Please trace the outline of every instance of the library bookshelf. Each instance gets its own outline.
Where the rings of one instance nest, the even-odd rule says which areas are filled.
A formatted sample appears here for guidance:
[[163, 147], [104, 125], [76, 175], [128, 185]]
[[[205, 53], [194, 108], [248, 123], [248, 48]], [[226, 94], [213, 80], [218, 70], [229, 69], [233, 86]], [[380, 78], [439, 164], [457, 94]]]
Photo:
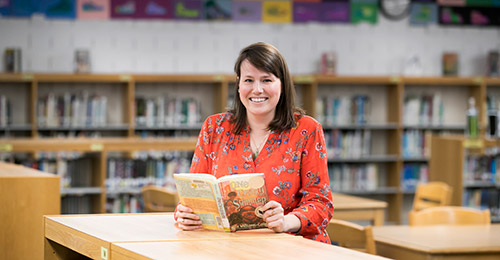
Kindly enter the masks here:
[[500, 157], [500, 141], [496, 139], [483, 138], [477, 139], [470, 139], [457, 135], [432, 136], [432, 150], [429, 162], [430, 172], [429, 181], [441, 181], [450, 185], [453, 189], [451, 204], [455, 206], [463, 206], [484, 209], [489, 208], [492, 222], [500, 222], [500, 179], [497, 170]]
[[[236, 92], [234, 75], [175, 75], [117, 74], [110, 75], [90, 74], [0, 74], [0, 90], [11, 102], [11, 109], [15, 115], [6, 125], [0, 125], [0, 153], [18, 154], [23, 153], [36, 158], [42, 152], [74, 151], [89, 154], [94, 168], [90, 193], [93, 198], [92, 213], [106, 212], [106, 198], [110, 192], [106, 183], [109, 160], [115, 156], [130, 157], [133, 152], [154, 150], [181, 151], [193, 151], [202, 121], [209, 115], [225, 111]], [[336, 143], [329, 158], [330, 177], [334, 191], [363, 196], [378, 197], [388, 202], [388, 221], [399, 223], [403, 222], [404, 196], [413, 194], [412, 186], [403, 185], [403, 172], [407, 164], [427, 165], [429, 155], [423, 152], [424, 148], [416, 155], [406, 156], [404, 152], [406, 148], [405, 133], [410, 130], [420, 136], [444, 132], [463, 133], [467, 100], [471, 95], [475, 98], [479, 111], [482, 129], [486, 129], [486, 114], [485, 101], [487, 92], [500, 86], [500, 80], [477, 77], [460, 78], [379, 76], [375, 77], [353, 76], [293, 75], [299, 104], [309, 114], [322, 122], [329, 145]], [[88, 119], [65, 119], [62, 111], [51, 118], [45, 113], [51, 102], [66, 104], [64, 100], [84, 99], [94, 97], [105, 98], [106, 106], [103, 121]], [[439, 122], [417, 122], [411, 125], [405, 123], [406, 100], [408, 96], [436, 95], [438, 92], [446, 110]], [[365, 111], [362, 121], [354, 122], [355, 115], [343, 122], [328, 121], [331, 115], [325, 113], [323, 105], [335, 99], [347, 102], [355, 102], [354, 97], [364, 100], [362, 107]], [[174, 116], [167, 120], [151, 118], [151, 107], [166, 107], [173, 103], [180, 110], [187, 107], [196, 112], [194, 116]], [[376, 186], [370, 186], [365, 176], [349, 177], [357, 172], [375, 172]], [[355, 150], [345, 151], [346, 146], [352, 146], [346, 140], [361, 140], [365, 144]], [[362, 178], [363, 184], [358, 186], [356, 178]], [[86, 189], [73, 193], [86, 195]], [[340, 180], [342, 184], [335, 187], [335, 182]], [[346, 183], [344, 179], [353, 179]]]

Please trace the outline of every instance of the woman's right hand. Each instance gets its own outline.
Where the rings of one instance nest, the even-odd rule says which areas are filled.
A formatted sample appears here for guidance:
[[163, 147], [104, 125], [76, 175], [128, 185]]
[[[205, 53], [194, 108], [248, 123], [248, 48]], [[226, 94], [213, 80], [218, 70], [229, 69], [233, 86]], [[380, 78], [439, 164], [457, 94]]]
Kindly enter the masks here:
[[194, 214], [192, 209], [181, 204], [178, 204], [176, 211], [176, 216], [177, 220], [176, 221], [177, 225], [180, 229], [188, 231], [189, 230], [198, 230], [203, 229], [201, 220], [200, 219], [196, 214]]

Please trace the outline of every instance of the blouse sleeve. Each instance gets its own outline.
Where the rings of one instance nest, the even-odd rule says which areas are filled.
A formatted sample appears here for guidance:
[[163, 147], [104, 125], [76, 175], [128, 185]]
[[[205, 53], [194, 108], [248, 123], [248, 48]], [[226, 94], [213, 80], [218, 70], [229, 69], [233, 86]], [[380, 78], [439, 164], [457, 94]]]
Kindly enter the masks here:
[[315, 127], [306, 140], [302, 154], [301, 167], [300, 172], [302, 185], [298, 195], [302, 197], [299, 206], [291, 212], [301, 220], [301, 230], [297, 233], [303, 236], [314, 238], [319, 235], [326, 236], [326, 228], [333, 214], [333, 208], [332, 197], [328, 173], [326, 149], [322, 126], [317, 122]]
[[209, 161], [211, 151], [210, 138], [211, 140], [210, 134], [213, 133], [213, 127], [211, 118], [209, 117], [204, 122], [200, 131], [192, 160], [190, 169], [189, 173], [209, 173], [211, 163]]

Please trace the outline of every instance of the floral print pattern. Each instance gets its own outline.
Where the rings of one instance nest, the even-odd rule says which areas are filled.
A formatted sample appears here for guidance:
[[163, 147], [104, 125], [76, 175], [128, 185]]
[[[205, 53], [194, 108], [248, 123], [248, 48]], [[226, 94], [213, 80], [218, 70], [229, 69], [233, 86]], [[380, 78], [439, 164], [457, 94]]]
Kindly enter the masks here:
[[269, 199], [279, 202], [285, 210], [285, 214], [294, 214], [300, 219], [302, 226], [298, 234], [314, 240], [329, 243], [330, 241], [325, 229], [331, 218], [334, 210], [328, 176], [326, 150], [322, 127], [317, 121], [308, 116], [303, 116], [297, 120], [296, 126], [288, 131], [280, 132], [271, 132], [261, 151], [253, 161], [250, 145], [250, 130], [248, 126], [239, 136], [231, 132], [233, 126], [230, 122], [232, 114], [228, 113], [223, 113], [209, 116], [203, 124], [193, 158], [190, 173], [209, 173], [218, 178], [231, 174], [240, 174], [261, 172], [265, 174]]

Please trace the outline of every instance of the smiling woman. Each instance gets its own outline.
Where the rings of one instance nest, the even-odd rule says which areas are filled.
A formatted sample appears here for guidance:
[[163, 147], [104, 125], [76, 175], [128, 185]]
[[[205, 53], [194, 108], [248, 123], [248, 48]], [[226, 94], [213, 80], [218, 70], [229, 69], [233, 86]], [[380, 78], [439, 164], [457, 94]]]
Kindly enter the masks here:
[[[295, 91], [285, 59], [274, 46], [264, 43], [254, 43], [241, 51], [234, 67], [237, 79], [237, 86], [232, 109], [227, 112], [208, 117], [202, 126], [190, 169], [191, 173], [209, 173], [217, 178], [233, 174], [264, 173], [269, 202], [262, 207], [262, 217], [268, 227], [276, 232], [284, 232], [295, 233], [310, 239], [330, 243], [329, 237], [325, 230], [333, 213], [333, 207], [327, 167], [325, 142], [321, 125], [311, 117], [304, 115], [303, 111], [295, 106]], [[178, 204], [175, 215], [178, 226], [184, 230], [196, 230], [201, 228], [199, 217], [188, 207]], [[184, 222], [178, 220], [188, 220]]]

